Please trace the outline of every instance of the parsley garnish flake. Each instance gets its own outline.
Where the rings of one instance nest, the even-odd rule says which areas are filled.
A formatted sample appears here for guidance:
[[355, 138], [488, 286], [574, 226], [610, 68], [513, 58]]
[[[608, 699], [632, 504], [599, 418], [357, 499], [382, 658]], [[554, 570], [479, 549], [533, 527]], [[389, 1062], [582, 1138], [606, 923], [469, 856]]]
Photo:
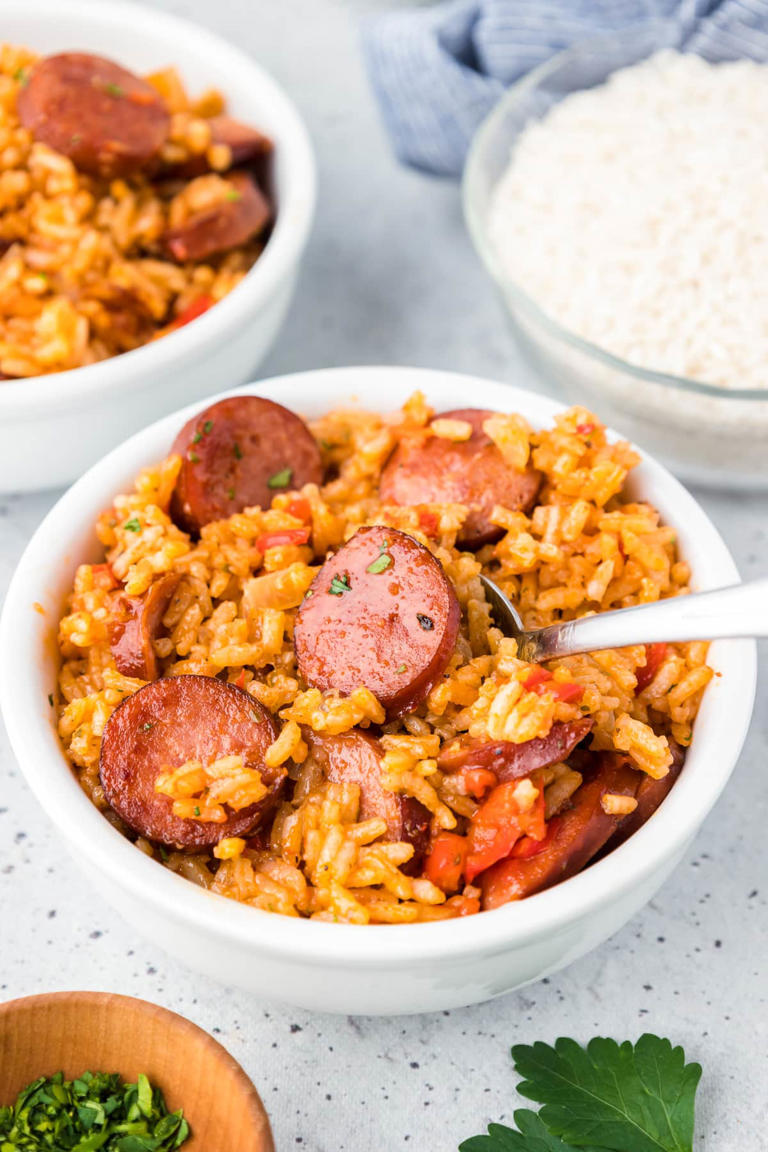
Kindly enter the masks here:
[[123, 524], [124, 529], [135, 533], [141, 531], [141, 524], [137, 517], [132, 517]]
[[270, 477], [267, 482], [269, 489], [275, 489], [286, 488], [291, 482], [293, 471], [290, 467], [285, 467]]
[[337, 574], [332, 578], [329, 589], [329, 594], [336, 595], [340, 595], [351, 590], [349, 575], [346, 573], [341, 576]]

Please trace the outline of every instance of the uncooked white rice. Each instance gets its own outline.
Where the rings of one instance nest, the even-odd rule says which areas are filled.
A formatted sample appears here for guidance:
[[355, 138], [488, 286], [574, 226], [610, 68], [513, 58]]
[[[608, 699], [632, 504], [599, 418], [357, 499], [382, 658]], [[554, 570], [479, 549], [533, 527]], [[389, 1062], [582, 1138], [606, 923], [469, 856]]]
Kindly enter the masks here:
[[768, 265], [768, 154], [765, 147], [768, 100], [768, 67], [747, 60], [713, 65], [696, 56], [665, 51], [637, 65], [614, 73], [605, 85], [568, 96], [541, 120], [530, 123], [518, 138], [510, 165], [496, 188], [488, 220], [488, 237], [507, 276], [566, 328], [635, 364], [729, 388], [768, 389], [768, 306], [765, 288]]

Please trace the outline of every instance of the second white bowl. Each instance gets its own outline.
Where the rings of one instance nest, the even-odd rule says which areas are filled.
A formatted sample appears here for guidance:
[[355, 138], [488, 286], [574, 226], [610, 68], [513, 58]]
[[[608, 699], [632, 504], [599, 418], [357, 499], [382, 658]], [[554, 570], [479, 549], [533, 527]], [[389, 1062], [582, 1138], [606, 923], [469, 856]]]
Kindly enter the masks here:
[[109, 448], [163, 413], [231, 384], [247, 380], [273, 344], [288, 308], [313, 217], [316, 181], [313, 154], [304, 123], [283, 89], [251, 58], [203, 28], [151, 7], [110, 0], [3, 0], [3, 39], [44, 54], [65, 50], [83, 50], [110, 57], [141, 74], [173, 65], [192, 93], [213, 87], [223, 92], [231, 115], [266, 132], [275, 142], [274, 178], [278, 210], [275, 226], [263, 254], [233, 292], [195, 322], [138, 349], [90, 366], [33, 378], [0, 382], [0, 491], [25, 491], [60, 486], [78, 476]]

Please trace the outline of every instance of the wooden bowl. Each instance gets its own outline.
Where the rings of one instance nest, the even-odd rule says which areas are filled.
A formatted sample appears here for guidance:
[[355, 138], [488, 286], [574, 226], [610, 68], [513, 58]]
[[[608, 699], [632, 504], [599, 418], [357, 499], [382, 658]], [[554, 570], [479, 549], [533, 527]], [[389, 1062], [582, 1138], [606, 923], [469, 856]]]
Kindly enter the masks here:
[[182, 1107], [192, 1133], [181, 1152], [275, 1152], [267, 1113], [255, 1088], [240, 1066], [219, 1043], [187, 1019], [152, 1003], [116, 994], [76, 991], [32, 996], [0, 1004], [0, 1104], [11, 1104], [20, 1090], [37, 1077], [63, 1071], [65, 1078], [74, 1078], [86, 1070], [119, 1073], [125, 1081], [134, 1082], [142, 1071], [163, 1092], [170, 1111]]

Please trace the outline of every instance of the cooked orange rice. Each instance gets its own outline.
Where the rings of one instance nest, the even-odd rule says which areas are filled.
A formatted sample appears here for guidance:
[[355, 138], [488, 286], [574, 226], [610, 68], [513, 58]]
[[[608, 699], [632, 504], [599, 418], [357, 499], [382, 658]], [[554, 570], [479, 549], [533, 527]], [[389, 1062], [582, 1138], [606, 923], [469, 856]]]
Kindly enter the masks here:
[[[266, 533], [303, 524], [286, 510], [296, 494], [278, 493], [269, 509], [252, 508], [204, 527], [197, 543], [173, 524], [167, 510], [181, 460], [174, 456], [140, 473], [133, 492], [118, 496], [96, 524], [105, 563], [79, 566], [60, 626], [59, 734], [86, 794], [112, 820], [99, 779], [100, 734], [117, 704], [144, 685], [117, 672], [108, 639], [112, 590], [118, 580], [130, 597], [142, 594], [158, 574], [172, 572], [181, 578], [163, 620], [167, 635], [154, 642], [163, 676], [190, 673], [221, 677], [243, 688], [272, 713], [280, 730], [265, 759], [269, 766], [286, 765], [295, 784], [291, 798], [281, 804], [263, 842], [232, 837], [221, 841], [212, 853], [165, 851], [140, 838], [137, 846], [187, 878], [215, 892], [253, 906], [290, 915], [356, 923], [399, 923], [443, 919], [479, 910], [478, 889], [469, 885], [450, 897], [428, 880], [404, 874], [413, 845], [386, 841], [384, 819], [359, 819], [359, 787], [327, 781], [301, 732], [336, 733], [377, 725], [383, 734], [385, 788], [417, 798], [431, 812], [433, 831], [454, 829], [475, 814], [478, 804], [458, 780], [437, 768], [438, 753], [456, 734], [521, 743], [547, 734], [555, 722], [592, 717], [591, 748], [622, 751], [639, 772], [662, 778], [672, 761], [668, 737], [687, 748], [702, 693], [712, 676], [705, 643], [671, 645], [651, 682], [636, 695], [637, 673], [647, 662], [644, 645], [550, 661], [554, 683], [576, 683], [584, 689], [578, 704], [525, 688], [532, 666], [517, 660], [515, 643], [493, 627], [478, 575], [487, 572], [517, 605], [528, 627], [687, 593], [689, 568], [678, 556], [673, 527], [662, 525], [654, 507], [621, 499], [624, 481], [638, 458], [627, 443], [609, 444], [597, 419], [578, 407], [558, 416], [552, 429], [535, 432], [517, 415], [495, 417], [489, 434], [516, 468], [532, 461], [545, 480], [531, 515], [496, 507], [492, 520], [505, 530], [501, 540], [474, 553], [458, 551], [454, 541], [466, 511], [460, 506], [428, 505], [438, 538], [424, 535], [419, 509], [381, 505], [378, 495], [379, 472], [403, 433], [431, 422], [432, 412], [418, 393], [391, 419], [363, 411], [336, 411], [310, 425], [334, 480], [301, 490], [311, 509], [311, 543], [258, 550], [255, 542]], [[453, 584], [463, 610], [460, 636], [447, 672], [418, 710], [390, 724], [373, 693], [362, 686], [347, 697], [306, 687], [297, 675], [292, 634], [296, 611], [322, 560], [363, 525], [382, 524], [408, 532], [433, 551]], [[249, 804], [262, 785], [238, 763], [170, 765], [162, 788], [182, 808], [214, 782], [222, 798], [244, 789], [240, 802]], [[544, 789], [547, 817], [566, 806], [582, 776], [566, 764], [557, 764], [520, 783], [518, 804], [532, 803], [538, 788]], [[603, 796], [604, 811], [632, 809], [624, 796]], [[460, 436], [463, 430], [438, 428], [436, 433]]]
[[161, 257], [158, 241], [169, 225], [175, 227], [193, 213], [215, 206], [231, 191], [225, 177], [215, 174], [228, 168], [232, 157], [227, 145], [211, 145], [210, 118], [223, 112], [224, 100], [215, 90], [191, 100], [173, 68], [145, 77], [161, 96], [171, 114], [171, 131], [159, 158], [169, 165], [180, 165], [191, 158], [204, 156], [213, 172], [190, 180], [151, 181], [143, 175], [105, 181], [80, 173], [69, 158], [36, 141], [18, 120], [17, 95], [37, 57], [25, 48], [2, 44], [0, 53], [0, 371], [7, 377], [27, 377], [84, 366], [133, 349], [165, 333], [201, 297], [214, 304], [233, 289], [256, 260], [264, 244], [255, 241], [201, 263], [178, 264]]

